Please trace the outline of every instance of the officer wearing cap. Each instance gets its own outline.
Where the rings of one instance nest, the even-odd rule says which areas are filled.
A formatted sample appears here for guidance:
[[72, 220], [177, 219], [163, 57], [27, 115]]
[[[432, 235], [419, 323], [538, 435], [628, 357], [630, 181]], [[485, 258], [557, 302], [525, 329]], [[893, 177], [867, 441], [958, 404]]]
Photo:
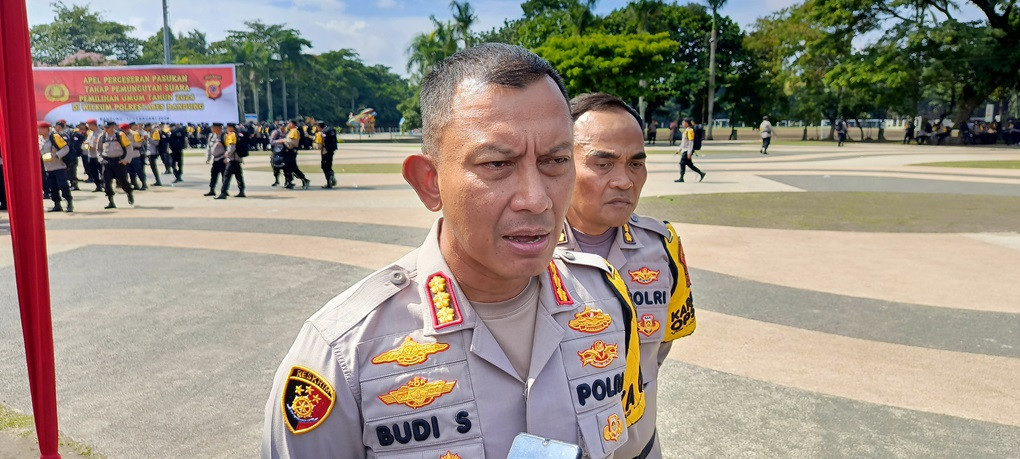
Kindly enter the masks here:
[[243, 159], [237, 149], [239, 142], [235, 123], [227, 123], [227, 132], [224, 136], [224, 143], [226, 150], [223, 161], [226, 163], [225, 171], [223, 175], [223, 183], [220, 194], [214, 199], [227, 199], [231, 178], [235, 176], [238, 184], [239, 193], [235, 197], [246, 197], [244, 192], [245, 185], [242, 168]]
[[[131, 143], [123, 131], [118, 131], [116, 123], [110, 121], [104, 127], [104, 132], [100, 135], [98, 143], [98, 150], [102, 163], [102, 172], [105, 192], [108, 199], [108, 205], [104, 208], [109, 209], [115, 208], [113, 183], [114, 179], [122, 190], [127, 194], [129, 204], [134, 204], [133, 190], [128, 181], [127, 167], [131, 163], [129, 154]], [[127, 128], [126, 124], [121, 128]]]
[[223, 130], [223, 124], [218, 122], [214, 122], [207, 143], [206, 165], [211, 163], [209, 190], [204, 196], [216, 196], [215, 190], [218, 179], [222, 176], [226, 169], [226, 157], [227, 147], [224, 140]]
[[95, 118], [86, 120], [87, 134], [83, 149], [87, 152], [86, 169], [86, 173], [95, 186], [94, 192], [99, 192], [103, 191], [103, 183], [102, 166], [99, 159], [99, 148], [100, 138], [103, 133], [98, 126], [98, 122]]
[[[595, 255], [554, 250], [573, 185], [571, 121], [565, 91], [558, 75], [547, 62], [521, 47], [491, 43], [461, 51], [437, 65], [424, 80], [421, 96], [424, 131], [422, 154], [411, 155], [403, 163], [403, 174], [428, 209], [444, 212], [420, 247], [336, 297], [306, 322], [278, 371], [267, 406], [263, 442], [263, 457], [506, 457], [515, 437], [522, 432], [577, 445], [588, 457], [609, 458], [627, 439], [626, 424], [641, 418], [644, 400], [640, 384], [636, 324], [624, 284], [617, 271]], [[452, 126], [452, 113], [457, 113], [457, 127]]]
[[67, 168], [63, 158], [69, 154], [70, 149], [66, 139], [57, 132], [51, 129], [50, 123], [44, 121], [37, 124], [40, 138], [40, 152], [42, 157], [46, 187], [50, 198], [55, 205], [49, 212], [63, 211], [60, 195], [67, 201], [67, 212], [73, 212], [73, 205], [67, 175]]
[[571, 100], [571, 113], [574, 120], [574, 149], [576, 180], [559, 247], [599, 255], [618, 268], [629, 289], [636, 310], [641, 351], [641, 366], [647, 404], [644, 417], [629, 429], [630, 439], [618, 453], [622, 457], [663, 457], [655, 429], [656, 413], [657, 375], [674, 339], [692, 334], [696, 326], [688, 272], [679, 238], [671, 224], [634, 214], [647, 175], [640, 117], [634, 109], [615, 96], [597, 93], [580, 95]]

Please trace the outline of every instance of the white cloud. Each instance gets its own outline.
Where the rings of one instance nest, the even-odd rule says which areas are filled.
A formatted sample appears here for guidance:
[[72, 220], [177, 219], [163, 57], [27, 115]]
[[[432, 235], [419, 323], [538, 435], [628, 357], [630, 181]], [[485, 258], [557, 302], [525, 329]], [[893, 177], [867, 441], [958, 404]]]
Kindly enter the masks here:
[[375, 4], [378, 8], [385, 9], [394, 9], [402, 5], [396, 0], [376, 0]]

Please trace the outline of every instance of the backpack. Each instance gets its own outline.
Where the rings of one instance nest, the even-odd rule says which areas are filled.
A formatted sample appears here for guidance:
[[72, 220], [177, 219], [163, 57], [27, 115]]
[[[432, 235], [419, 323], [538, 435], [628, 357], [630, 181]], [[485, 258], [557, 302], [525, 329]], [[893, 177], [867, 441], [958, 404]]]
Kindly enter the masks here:
[[250, 143], [249, 132], [251, 132], [246, 129], [242, 129], [235, 132], [236, 146], [236, 151], [239, 157], [245, 158], [249, 156], [250, 147]]
[[337, 150], [338, 144], [335, 130], [331, 127], [328, 127], [322, 131], [323, 139], [323, 145], [325, 150], [330, 152]]
[[702, 146], [702, 142], [704, 137], [704, 129], [701, 124], [697, 124], [694, 128], [695, 136], [693, 141], [694, 143], [694, 150], [700, 150]]

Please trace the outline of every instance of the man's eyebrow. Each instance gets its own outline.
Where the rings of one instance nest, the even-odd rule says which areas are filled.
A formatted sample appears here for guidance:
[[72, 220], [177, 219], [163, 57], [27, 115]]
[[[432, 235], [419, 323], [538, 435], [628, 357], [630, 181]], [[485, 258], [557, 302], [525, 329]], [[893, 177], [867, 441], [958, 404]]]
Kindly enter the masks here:
[[517, 156], [519, 154], [511, 149], [502, 147], [492, 144], [484, 144], [474, 149], [473, 153], [479, 154], [484, 153], [494, 153], [502, 156], [509, 157]]
[[641, 151], [636, 153], [631, 157], [631, 159], [636, 160], [642, 160], [647, 158], [647, 155], [645, 151]]
[[586, 156], [599, 159], [616, 159], [620, 158], [620, 154], [613, 152], [600, 150], [596, 150], [591, 152]]
[[573, 140], [565, 141], [550, 148], [543, 155], [549, 155], [559, 153], [565, 150], [572, 151], [573, 149]]

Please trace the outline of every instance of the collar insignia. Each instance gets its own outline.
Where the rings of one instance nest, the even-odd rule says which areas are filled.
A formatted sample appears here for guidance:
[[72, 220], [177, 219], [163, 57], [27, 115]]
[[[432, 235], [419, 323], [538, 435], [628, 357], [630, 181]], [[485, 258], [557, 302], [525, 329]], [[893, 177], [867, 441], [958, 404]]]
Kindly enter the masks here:
[[612, 318], [600, 309], [592, 309], [586, 305], [583, 311], [579, 312], [574, 315], [574, 319], [570, 320], [568, 324], [571, 329], [586, 333], [597, 333], [607, 329], [612, 322]]
[[554, 261], [550, 261], [548, 268], [548, 272], [553, 286], [555, 300], [558, 305], [573, 305], [574, 303], [565, 287]]
[[439, 343], [418, 343], [409, 336], [407, 336], [401, 345], [394, 349], [382, 353], [372, 359], [371, 362], [376, 365], [388, 363], [396, 363], [401, 366], [407, 367], [424, 363], [430, 355], [442, 352], [449, 348], [449, 344]]
[[603, 438], [607, 441], [617, 442], [623, 431], [623, 424], [618, 415], [616, 414], [611, 414], [607, 420], [607, 425], [603, 429]]
[[653, 314], [644, 314], [638, 322], [637, 327], [638, 331], [645, 336], [649, 337], [660, 329], [660, 322], [656, 320]]
[[646, 267], [643, 267], [638, 270], [628, 272], [631, 277], [632, 281], [636, 282], [643, 285], [647, 285], [658, 280], [660, 270], [652, 270]]
[[446, 275], [437, 272], [428, 278], [427, 285], [429, 292], [429, 301], [433, 317], [434, 327], [437, 330], [447, 326], [460, 324], [463, 320], [456, 298], [449, 290], [450, 280]]
[[589, 349], [584, 350], [577, 353], [582, 363], [582, 367], [586, 365], [590, 365], [596, 368], [605, 368], [618, 357], [618, 346], [615, 344], [607, 344], [600, 340], [596, 340]]
[[623, 238], [625, 243], [630, 244], [635, 244], [635, 241], [631, 232], [630, 225], [625, 223], [622, 227], [623, 233]]
[[381, 401], [387, 405], [398, 404], [403, 404], [413, 409], [417, 409], [431, 404], [440, 397], [452, 391], [457, 381], [450, 381], [438, 380], [430, 382], [425, 378], [420, 376], [416, 376], [407, 383], [385, 394], [377, 396]]
[[567, 224], [565, 221], [561, 230], [561, 234], [559, 237], [557, 245], [558, 244], [564, 244], [568, 242], [567, 229]]
[[302, 434], [310, 431], [321, 425], [329, 415], [335, 402], [335, 393], [333, 388], [327, 381], [312, 370], [299, 366], [291, 367], [283, 393], [281, 408], [288, 428], [292, 434]]

